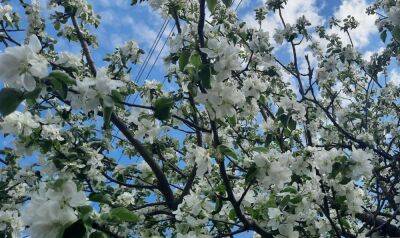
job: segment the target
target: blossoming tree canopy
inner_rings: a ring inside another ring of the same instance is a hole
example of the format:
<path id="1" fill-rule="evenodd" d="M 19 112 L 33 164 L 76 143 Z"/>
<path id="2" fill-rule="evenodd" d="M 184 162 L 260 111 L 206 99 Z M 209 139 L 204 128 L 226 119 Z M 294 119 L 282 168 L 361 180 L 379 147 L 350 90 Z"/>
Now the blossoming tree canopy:
<path id="1" fill-rule="evenodd" d="M 0 1 L 0 40 L 4 47 L 0 55 L 0 129 L 9 143 L 0 151 L 0 237 L 58 238 L 143 237 L 367 237 L 400 237 L 400 117 L 400 84 L 387 73 L 400 57 L 400 0 L 378 0 L 364 10 L 375 18 L 384 48 L 366 58 L 353 43 L 352 33 L 357 30 L 358 23 L 352 15 L 342 19 L 333 18 L 322 25 L 312 24 L 304 15 L 293 21 L 286 20 L 284 11 L 291 0 L 267 0 L 254 11 L 254 24 L 248 24 L 239 18 L 232 0 L 164 0 L 132 1 L 133 9 L 140 4 L 149 4 L 157 14 L 174 22 L 175 27 L 168 40 L 169 52 L 163 60 L 167 68 L 165 76 L 172 85 L 168 89 L 158 80 L 136 83 L 132 78 L 145 53 L 133 39 L 97 60 L 91 53 L 97 50 L 96 29 L 102 22 L 87 0 L 47 0 L 48 14 L 40 14 L 39 1 Z M 63 38 L 80 47 L 82 53 L 57 52 L 57 42 Z M 274 31 L 267 31 L 264 26 L 272 16 L 280 23 Z M 26 29 L 20 28 L 22 15 L 27 18 Z M 25 33 L 25 41 L 15 37 Z"/>

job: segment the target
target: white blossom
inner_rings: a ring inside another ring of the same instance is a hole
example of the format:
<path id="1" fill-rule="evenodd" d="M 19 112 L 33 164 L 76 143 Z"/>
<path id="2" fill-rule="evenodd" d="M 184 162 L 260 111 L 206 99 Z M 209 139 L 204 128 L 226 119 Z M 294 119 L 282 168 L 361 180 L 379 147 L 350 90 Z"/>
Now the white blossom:
<path id="1" fill-rule="evenodd" d="M 272 207 L 268 208 L 268 214 L 269 220 L 270 218 L 268 225 L 272 228 L 270 229 L 275 230 L 277 229 L 279 225 L 279 221 L 281 217 L 282 213 L 279 208 L 270 208 Z"/>
<path id="2" fill-rule="evenodd" d="M 201 147 L 194 145 L 190 145 L 186 147 L 188 151 L 188 155 L 189 159 L 194 160 L 195 163 L 197 167 L 196 174 L 196 176 L 202 176 L 207 172 L 211 170 L 211 166 L 209 154 L 208 154 L 207 150 Z"/>
<path id="3" fill-rule="evenodd" d="M 33 129 L 38 128 L 40 125 L 32 114 L 28 111 L 23 112 L 15 111 L 5 117 L 3 122 L 0 122 L 0 125 L 4 133 L 10 133 L 16 135 L 28 136 L 32 133 Z"/>
<path id="4" fill-rule="evenodd" d="M 355 60 L 357 56 L 356 52 L 352 46 L 351 45 L 347 45 L 344 49 L 343 54 L 344 58 L 349 61 Z"/>
<path id="5" fill-rule="evenodd" d="M 91 110 L 97 111 L 102 102 L 107 106 L 112 106 L 113 103 L 110 97 L 112 91 L 122 87 L 125 85 L 122 81 L 116 80 L 112 80 L 107 72 L 107 68 L 100 68 L 95 78 L 86 77 L 76 81 L 76 85 L 72 88 L 78 93 L 69 93 L 68 98 L 71 102 L 71 108 L 82 109 L 86 112 L 93 111 Z"/>
<path id="6" fill-rule="evenodd" d="M 268 181 L 267 185 L 268 184 L 272 184 L 279 188 L 282 188 L 284 184 L 290 181 L 292 173 L 290 169 L 283 163 L 280 161 L 273 161 L 270 165 L 270 166 L 268 170 L 268 175 L 265 179 L 264 181 Z"/>
<path id="7" fill-rule="evenodd" d="M 135 192 L 125 192 L 117 196 L 117 202 L 118 204 L 122 204 L 124 206 L 133 205 L 135 204 L 135 200 L 134 195 L 135 197 Z"/>
<path id="8" fill-rule="evenodd" d="M 323 68 L 319 68 L 318 70 L 317 68 L 317 73 L 316 75 L 319 82 L 322 83 L 326 82 L 329 78 L 330 75 L 328 71 L 326 70 L 328 69 Z"/>
<path id="9" fill-rule="evenodd" d="M 238 105 L 242 105 L 245 101 L 245 97 L 242 91 L 238 90 L 234 85 L 218 81 L 214 81 L 212 84 L 212 88 L 205 93 L 199 93 L 196 99 L 201 103 L 211 106 L 212 110 L 209 111 L 217 118 L 222 118 L 226 116 L 233 116 L 236 112 L 234 106 Z"/>
<path id="10" fill-rule="evenodd" d="M 244 81 L 244 84 L 242 90 L 244 91 L 244 95 L 247 97 L 254 97 L 255 99 L 259 99 L 261 93 L 263 93 L 267 88 L 267 84 L 264 82 L 263 82 L 261 78 L 255 77 L 249 77 L 248 79 Z"/>
<path id="11" fill-rule="evenodd" d="M 45 188 L 45 184 L 42 184 L 38 192 L 33 194 L 30 202 L 24 213 L 23 219 L 25 224 L 30 227 L 30 233 L 32 238 L 45 238 L 58 237 L 63 231 L 66 225 L 71 224 L 79 219 L 73 209 L 79 206 L 86 205 L 86 201 L 85 194 L 77 190 L 76 184 L 72 180 L 67 180 L 58 188 L 53 189 L 51 188 Z"/>
<path id="12" fill-rule="evenodd" d="M 67 52 L 61 52 L 58 59 L 57 59 L 55 63 L 62 66 L 67 67 L 76 68 L 82 66 L 81 60 L 77 55 Z"/>
<path id="13" fill-rule="evenodd" d="M 4 19 L 8 21 L 12 21 L 11 14 L 13 9 L 11 5 L 7 4 L 3 5 L 4 4 L 0 4 L 0 20 Z"/>
<path id="14" fill-rule="evenodd" d="M 211 58 L 217 58 L 213 68 L 218 72 L 217 77 L 218 80 L 223 80 L 228 77 L 229 77 L 232 70 L 241 70 L 241 65 L 238 59 L 239 50 L 233 45 L 229 44 L 225 38 L 218 39 L 210 39 L 207 44 L 207 48 L 201 48 L 201 51 L 207 54 Z"/>
<path id="15" fill-rule="evenodd" d="M 10 210 L 6 208 L 4 208 L 0 210 L 0 232 L 2 231 L 6 231 L 8 225 L 11 225 L 12 229 L 12 237 L 19 238 L 23 230 L 23 223 L 19 214 L 18 210 Z"/>
<path id="16" fill-rule="evenodd" d="M 134 63 L 138 62 L 141 54 L 141 52 L 139 48 L 137 43 L 134 41 L 129 41 L 124 44 L 124 45 L 120 47 L 121 53 L 123 55 L 127 57 Z"/>
<path id="17" fill-rule="evenodd" d="M 351 161 L 355 163 L 354 167 L 352 170 L 352 178 L 356 180 L 362 177 L 368 178 L 372 176 L 373 164 L 372 166 L 371 161 L 374 157 L 372 156 L 374 155 L 369 152 L 365 151 L 361 149 L 357 149 L 353 148 L 353 150 L 351 154 Z"/>
<path id="18" fill-rule="evenodd" d="M 44 138 L 48 139 L 53 140 L 63 141 L 65 139 L 61 136 L 60 129 L 57 125 L 53 124 L 54 125 L 43 125 L 41 129 L 41 134 Z"/>
<path id="19" fill-rule="evenodd" d="M 283 42 L 285 38 L 284 33 L 282 30 L 276 30 L 274 35 L 273 37 L 275 41 L 278 45 L 281 45 Z"/>
<path id="20" fill-rule="evenodd" d="M 131 114 L 127 119 L 128 122 L 133 123 L 137 125 L 137 129 L 135 133 L 135 137 L 139 139 L 141 139 L 147 142 L 153 143 L 157 137 L 162 131 L 164 128 L 160 125 L 159 121 L 152 118 L 148 112 L 143 112 L 139 110 L 134 110 Z"/>
<path id="21" fill-rule="evenodd" d="M 397 26 L 400 25 L 400 8 L 399 4 L 396 5 L 390 8 L 387 14 L 389 19 L 393 25 Z"/>
<path id="22" fill-rule="evenodd" d="M 335 149 L 332 149 L 328 151 L 324 150 L 320 150 L 315 152 L 313 158 L 314 156 L 314 162 L 315 166 L 319 171 L 322 175 L 327 175 L 331 173 L 333 164 L 335 162 L 335 158 L 341 155 L 341 151 L 339 151 Z"/>
<path id="23" fill-rule="evenodd" d="M 32 35 L 29 40 L 29 44 L 27 45 L 11 47 L 6 48 L 5 52 L 0 55 L 0 78 L 7 86 L 15 88 L 23 88 L 28 91 L 33 91 L 36 87 L 36 82 L 35 78 L 42 78 L 48 75 L 48 63 L 43 57 L 38 54 L 41 49 L 41 45 L 39 39 L 34 35 Z"/>
<path id="24" fill-rule="evenodd" d="M 294 238 L 298 238 L 299 236 L 299 232 L 294 230 L 293 229 L 293 225 L 289 224 L 281 224 L 278 229 L 280 234 L 283 236 L 281 237 Z"/>

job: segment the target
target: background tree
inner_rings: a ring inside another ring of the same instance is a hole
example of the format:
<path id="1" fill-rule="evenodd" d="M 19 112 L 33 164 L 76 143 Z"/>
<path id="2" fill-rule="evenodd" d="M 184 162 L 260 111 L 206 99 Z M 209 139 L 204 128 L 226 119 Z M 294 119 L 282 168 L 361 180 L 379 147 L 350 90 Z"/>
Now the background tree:
<path id="1" fill-rule="evenodd" d="M 255 18 L 259 24 L 258 29 L 248 26 L 238 18 L 230 0 L 154 0 L 147 2 L 163 16 L 174 20 L 176 32 L 170 33 L 170 53 L 164 60 L 168 68 L 166 77 L 173 87 L 167 91 L 160 82 L 150 81 L 141 86 L 130 80 L 132 64 L 137 64 L 145 52 L 132 40 L 105 56 L 106 67 L 98 68 L 90 52 L 97 44 L 95 33 L 100 20 L 86 0 L 49 0 L 50 20 L 59 37 L 81 46 L 81 55 L 55 52 L 56 40 L 46 32 L 46 20 L 41 18 L 37 1 L 30 4 L 20 0 L 28 20 L 28 29 L 20 29 L 19 16 L 5 0 L 0 6 L 0 39 L 6 48 L 0 55 L 0 78 L 4 85 L 0 92 L 1 131 L 13 140 L 13 146 L 0 151 L 0 235 L 7 237 L 19 237 L 26 233 L 33 237 L 230 237 L 250 230 L 257 237 L 360 237 L 376 235 L 399 237 L 400 174 L 399 129 L 399 86 L 388 78 L 387 70 L 400 53 L 400 2 L 393 0 L 378 0 L 366 10 L 379 17 L 377 24 L 386 48 L 364 60 L 353 45 L 351 33 L 359 25 L 352 15 L 342 19 L 332 18 L 327 25 L 313 27 L 304 15 L 293 24 L 286 21 L 282 12 L 288 0 L 267 0 L 261 8 L 255 9 Z M 266 16 L 278 15 L 282 26 L 274 32 L 265 32 L 261 26 Z M 287 50 L 285 57 L 275 51 L 270 38 Z M 19 31 L 26 31 L 26 42 L 18 42 L 12 35 Z M 29 157 L 35 157 L 35 164 L 24 168 L 20 162 Z M 329 32 L 330 27 L 346 33 L 347 40 Z M 114 155 L 119 152 L 130 162 L 124 165 Z M 139 95 L 139 103 L 131 99 L 130 95 Z M 131 1 L 134 8 L 139 1 Z"/>

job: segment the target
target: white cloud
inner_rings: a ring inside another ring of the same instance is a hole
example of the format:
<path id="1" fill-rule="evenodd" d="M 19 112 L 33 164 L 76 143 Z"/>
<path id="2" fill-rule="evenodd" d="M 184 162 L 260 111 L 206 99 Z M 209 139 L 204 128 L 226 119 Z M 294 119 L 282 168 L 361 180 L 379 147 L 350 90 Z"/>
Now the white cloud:
<path id="1" fill-rule="evenodd" d="M 73 53 L 78 54 L 80 54 L 81 50 L 81 48 L 79 44 L 75 44 L 63 38 L 59 38 L 56 47 L 57 51 L 61 51 L 60 52 L 64 51 Z"/>
<path id="2" fill-rule="evenodd" d="M 378 53 L 378 54 L 383 52 L 385 48 L 383 47 L 381 47 L 375 50 L 372 50 L 364 52 L 363 55 L 363 59 L 367 61 L 369 61 L 371 56 L 376 53 Z"/>
<path id="3" fill-rule="evenodd" d="M 113 25 L 115 23 L 115 19 L 114 16 L 116 16 L 116 11 L 107 10 L 105 11 L 99 12 L 99 14 L 101 17 L 101 23 L 104 24 Z"/>
<path id="4" fill-rule="evenodd" d="M 111 47 L 117 47 L 122 46 L 125 41 L 124 37 L 120 34 L 114 34 L 116 33 L 110 35 L 112 36 L 110 37 L 111 41 Z"/>
<path id="5" fill-rule="evenodd" d="M 319 13 L 319 8 L 316 6 L 317 0 L 309 0 L 305 1 L 295 0 L 289 0 L 287 4 L 282 11 L 283 17 L 286 23 L 294 24 L 298 18 L 304 15 L 311 23 L 314 26 L 324 24 L 325 20 Z M 279 16 L 276 12 L 276 14 L 270 15 L 262 22 L 262 29 L 265 31 L 270 32 L 270 37 L 272 37 L 272 32 L 278 28 L 282 28 L 282 24 Z M 254 12 L 251 12 L 245 15 L 243 20 L 247 23 L 248 26 L 258 28 L 258 24 L 256 20 L 255 21 L 255 16 Z"/>
<path id="6" fill-rule="evenodd" d="M 234 9 L 238 8 L 237 9 L 239 12 L 242 9 L 244 9 L 250 6 L 252 6 L 251 12 L 252 11 L 253 11 L 254 6 L 259 5 L 263 1 L 259 0 L 237 0 L 239 1 L 235 1 L 232 7 Z M 240 4 L 240 5 L 237 4 L 241 3 Z"/>
<path id="7" fill-rule="evenodd" d="M 298 0 L 289 0 L 282 12 L 284 18 L 287 23 L 294 24 L 298 18 L 302 16 L 303 15 L 310 21 L 312 25 L 318 25 L 323 24 L 324 20 L 322 16 L 319 15 L 319 10 L 316 6 L 317 1 L 315 0 L 300 1 Z M 278 16 L 274 17 L 278 19 Z"/>
<path id="8" fill-rule="evenodd" d="M 98 0 L 99 4 L 103 7 L 110 7 L 111 6 L 111 2 L 108 0 Z"/>
<path id="9" fill-rule="evenodd" d="M 398 87 L 400 87 L 400 75 L 398 71 L 394 70 L 393 69 L 390 73 L 389 79 L 390 77 L 390 82 L 394 85 Z"/>
<path id="10" fill-rule="evenodd" d="M 124 16 L 121 21 L 122 23 L 123 21 L 123 24 L 127 25 L 131 25 L 135 23 L 134 19 L 130 16 Z"/>
<path id="11" fill-rule="evenodd" d="M 147 46 L 151 46 L 151 45 L 156 38 L 157 34 L 157 32 L 156 31 L 146 24 L 142 22 L 136 22 L 133 26 L 132 24 L 132 29 L 135 35 L 135 38 L 139 43 L 144 44 Z"/>
<path id="12" fill-rule="evenodd" d="M 350 15 L 354 16 L 354 18 L 360 23 L 357 29 L 351 31 L 350 33 L 354 43 L 357 48 L 362 48 L 368 46 L 370 40 L 373 35 L 378 33 L 377 27 L 375 25 L 376 16 L 366 14 L 366 10 L 368 6 L 367 0 L 344 0 L 335 12 L 334 14 L 335 18 L 339 19 L 343 19 Z M 348 44 L 350 42 L 346 33 L 342 32 L 335 28 L 330 31 L 332 33 L 337 33 L 341 37 L 344 42 Z"/>
<path id="13" fill-rule="evenodd" d="M 127 9 L 130 5 L 130 1 L 122 0 L 96 0 L 100 5 L 101 6 L 105 8 L 108 7 L 118 7 L 123 9 Z M 93 3 L 95 2 L 94 0 Z"/>

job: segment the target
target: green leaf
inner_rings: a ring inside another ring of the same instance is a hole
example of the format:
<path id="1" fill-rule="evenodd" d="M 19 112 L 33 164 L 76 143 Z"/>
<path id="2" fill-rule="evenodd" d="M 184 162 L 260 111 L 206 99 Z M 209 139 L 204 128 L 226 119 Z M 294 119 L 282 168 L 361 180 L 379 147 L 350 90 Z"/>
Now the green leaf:
<path id="1" fill-rule="evenodd" d="M 185 67 L 189 62 L 190 52 L 187 50 L 183 50 L 181 54 L 180 53 L 179 62 L 179 67 L 180 71 L 184 71 Z"/>
<path id="2" fill-rule="evenodd" d="M 51 85 L 55 92 L 58 93 L 61 98 L 64 99 L 67 97 L 68 90 L 68 86 L 70 85 L 74 85 L 76 84 L 75 80 L 70 77 L 69 76 L 69 75 L 64 72 L 56 70 L 56 71 L 51 72 L 46 78 Z"/>
<path id="3" fill-rule="evenodd" d="M 203 65 L 200 70 L 198 74 L 198 76 L 202 84 L 205 88 L 210 89 L 211 87 L 211 69 L 209 65 Z"/>
<path id="4" fill-rule="evenodd" d="M 235 159 L 238 159 L 238 157 L 234 151 L 230 148 L 224 145 L 219 145 L 217 149 L 218 149 L 218 151 L 226 156 L 228 156 Z"/>
<path id="5" fill-rule="evenodd" d="M 351 177 L 343 176 L 340 182 L 339 183 L 343 185 L 346 185 L 347 184 L 352 180 Z"/>
<path id="6" fill-rule="evenodd" d="M 104 233 L 100 231 L 96 231 L 92 233 L 91 233 L 89 237 L 90 238 L 107 238 L 107 235 Z"/>
<path id="7" fill-rule="evenodd" d="M 289 119 L 289 118 L 290 117 L 285 114 L 281 114 L 278 118 L 281 122 L 284 127 L 286 127 Z"/>
<path id="8" fill-rule="evenodd" d="M 266 204 L 268 206 L 266 207 L 274 208 L 278 207 L 277 203 L 276 202 L 276 198 L 274 194 L 271 194 L 270 198 L 269 199 Z"/>
<path id="9" fill-rule="evenodd" d="M 231 125 L 233 126 L 236 125 L 237 121 L 236 117 L 235 116 L 231 116 L 227 118 L 227 122 Z"/>
<path id="10" fill-rule="evenodd" d="M 40 94 L 42 89 L 39 87 L 37 87 L 34 91 L 30 92 L 25 92 L 24 94 L 24 98 L 28 100 L 35 100 Z"/>
<path id="11" fill-rule="evenodd" d="M 222 1 L 226 6 L 227 8 L 231 6 L 232 6 L 233 1 L 231 0 L 222 0 Z"/>
<path id="12" fill-rule="evenodd" d="M 51 85 L 54 90 L 62 99 L 66 99 L 68 92 L 68 85 L 64 82 L 58 79 L 52 78 L 50 81 Z"/>
<path id="13" fill-rule="evenodd" d="M 347 198 L 344 194 L 344 196 L 335 196 L 334 202 L 333 202 L 332 206 L 335 210 L 336 209 L 344 211 L 347 210 L 347 205 L 346 200 L 347 202 Z"/>
<path id="14" fill-rule="evenodd" d="M 252 163 L 245 176 L 245 182 L 248 183 L 252 182 L 256 177 L 257 173 L 257 168 L 256 164 Z"/>
<path id="15" fill-rule="evenodd" d="M 67 180 L 64 178 L 60 178 L 58 179 L 54 182 L 52 187 L 57 191 L 59 191 L 63 189 L 63 187 Z"/>
<path id="16" fill-rule="evenodd" d="M 290 200 L 291 203 L 296 204 L 300 203 L 302 201 L 302 197 L 300 196 L 296 196 Z"/>
<path id="17" fill-rule="evenodd" d="M 283 113 L 284 115 L 284 109 L 280 107 L 277 112 L 276 115 L 276 117 L 278 117 L 282 115 Z"/>
<path id="18" fill-rule="evenodd" d="M 347 228 L 348 229 L 352 228 L 351 227 L 348 221 L 342 217 L 339 219 L 339 223 L 342 224 L 340 225 Z"/>
<path id="19" fill-rule="evenodd" d="M 397 41 L 399 41 L 400 39 L 400 27 L 398 26 L 396 26 L 392 32 L 393 38 Z"/>
<path id="20" fill-rule="evenodd" d="M 120 92 L 116 90 L 112 90 L 111 95 L 111 96 L 114 101 L 115 102 L 119 104 L 123 103 L 125 101 L 124 98 L 124 97 Z"/>
<path id="21" fill-rule="evenodd" d="M 268 153 L 269 149 L 265 147 L 256 147 L 252 149 L 253 151 L 263 153 Z"/>
<path id="22" fill-rule="evenodd" d="M 231 209 L 228 215 L 229 219 L 232 220 L 236 220 L 236 213 L 234 209 Z"/>
<path id="23" fill-rule="evenodd" d="M 111 122 L 110 124 L 111 119 L 112 111 L 113 113 L 113 108 L 109 107 L 105 107 L 104 109 L 103 107 L 103 118 L 104 122 L 103 127 L 105 129 L 109 129 L 111 126 Z"/>
<path id="24" fill-rule="evenodd" d="M 82 220 L 80 219 L 72 224 L 64 230 L 62 238 L 82 238 L 86 237 L 86 228 Z"/>
<path id="25" fill-rule="evenodd" d="M 292 33 L 289 37 L 288 41 L 290 41 L 294 40 L 297 36 L 297 35 L 295 32 L 293 35 Z"/>
<path id="26" fill-rule="evenodd" d="M 82 206 L 78 207 L 78 210 L 81 216 L 83 217 L 87 217 L 93 210 L 92 206 L 86 205 L 88 206 Z"/>
<path id="27" fill-rule="evenodd" d="M 4 116 L 6 116 L 10 114 L 15 111 L 20 104 L 24 99 L 23 94 L 21 91 L 11 88 L 2 88 L 0 92 L 0 113 Z"/>
<path id="28" fill-rule="evenodd" d="M 210 12 L 213 13 L 217 4 L 217 0 L 207 0 L 207 6 Z"/>
<path id="29" fill-rule="evenodd" d="M 380 36 L 381 40 L 385 43 L 386 42 L 387 34 L 387 30 L 385 30 L 381 32 Z"/>
<path id="30" fill-rule="evenodd" d="M 60 170 L 64 167 L 64 164 L 61 159 L 57 158 L 53 158 L 52 161 L 56 168 Z M 49 150 L 49 148 L 43 148 L 43 149 L 46 154 Z"/>
<path id="31" fill-rule="evenodd" d="M 265 96 L 266 95 L 260 95 L 260 97 L 259 101 L 263 104 L 267 104 L 267 100 Z"/>
<path id="32" fill-rule="evenodd" d="M 139 216 L 133 213 L 126 208 L 122 207 L 118 207 L 111 210 L 110 213 L 111 217 L 126 222 L 138 222 L 139 220 Z"/>
<path id="33" fill-rule="evenodd" d="M 293 193 L 293 194 L 297 193 L 297 189 L 295 187 L 289 186 L 282 190 L 282 192 L 284 192 Z"/>
<path id="34" fill-rule="evenodd" d="M 279 204 L 281 205 L 279 206 L 286 207 L 290 201 L 290 196 L 288 195 L 286 196 L 281 200 Z"/>
<path id="35" fill-rule="evenodd" d="M 288 128 L 292 131 L 296 129 L 296 125 L 297 125 L 296 121 L 294 121 L 292 117 L 290 117 L 288 123 Z"/>
<path id="36" fill-rule="evenodd" d="M 57 22 L 54 23 L 54 29 L 58 31 L 59 31 L 61 27 L 61 23 L 57 21 Z"/>
<path id="37" fill-rule="evenodd" d="M 109 201 L 109 199 L 107 197 L 100 193 L 91 193 L 89 196 L 89 200 L 95 202 L 104 203 L 108 203 Z"/>
<path id="38" fill-rule="evenodd" d="M 200 67 L 202 64 L 200 56 L 197 52 L 194 52 L 190 57 L 190 63 L 197 68 L 201 68 Z"/>
<path id="39" fill-rule="evenodd" d="M 274 140 L 275 137 L 273 133 L 268 133 L 266 136 L 265 145 L 266 147 L 270 145 Z"/>
<path id="40" fill-rule="evenodd" d="M 166 120 L 170 118 L 171 116 L 171 112 L 170 112 L 174 105 L 174 101 L 173 98 L 167 97 L 161 97 L 155 101 L 154 108 L 155 106 L 154 115 L 155 117 L 160 120 Z"/>
<path id="41" fill-rule="evenodd" d="M 104 97 L 102 101 L 103 111 L 103 118 L 104 122 L 103 127 L 105 129 L 109 129 L 111 126 L 111 122 L 110 124 L 112 114 L 114 109 L 114 103 L 112 98 L 107 96 L 108 97 Z"/>
<path id="42" fill-rule="evenodd" d="M 48 77 L 61 81 L 68 85 L 75 85 L 76 83 L 74 79 L 69 76 L 69 75 L 64 72 L 58 70 L 54 70 L 56 71 L 51 72 Z"/>
<path id="43" fill-rule="evenodd" d="M 215 206 L 215 208 L 213 212 L 211 213 L 214 215 L 220 212 L 223 206 L 223 203 L 221 199 L 217 199 Z"/>

